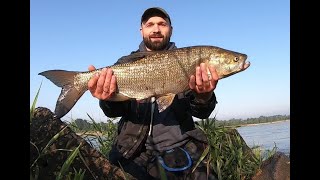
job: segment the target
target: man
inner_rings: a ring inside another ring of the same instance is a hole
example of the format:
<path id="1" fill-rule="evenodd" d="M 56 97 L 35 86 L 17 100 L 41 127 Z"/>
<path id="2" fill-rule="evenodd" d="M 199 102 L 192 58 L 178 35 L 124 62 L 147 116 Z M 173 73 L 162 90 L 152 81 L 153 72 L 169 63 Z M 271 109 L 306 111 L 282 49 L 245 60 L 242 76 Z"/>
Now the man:
<path id="1" fill-rule="evenodd" d="M 110 162 L 118 166 L 123 167 L 125 171 L 139 179 L 147 179 L 160 178 L 161 168 L 165 171 L 168 179 L 182 178 L 193 179 L 207 179 L 206 166 L 204 162 L 200 163 L 197 169 L 192 173 L 190 173 L 207 145 L 207 140 L 203 132 L 195 127 L 192 116 L 203 119 L 208 117 L 214 109 L 217 102 L 213 91 L 216 87 L 218 80 L 218 76 L 213 66 L 208 67 L 203 62 L 196 70 L 196 74 L 190 77 L 189 86 L 191 91 L 187 93 L 177 95 L 172 104 L 164 111 L 159 113 L 157 105 L 150 100 L 142 101 L 130 100 L 122 102 L 112 102 L 107 100 L 116 92 L 117 86 L 117 80 L 111 69 L 104 68 L 102 72 L 91 79 L 88 84 L 88 88 L 92 95 L 100 100 L 100 106 L 107 117 L 121 117 L 118 127 L 118 134 L 115 140 L 109 155 Z M 131 53 L 151 51 L 170 50 L 176 48 L 175 43 L 169 41 L 173 30 L 170 17 L 166 11 L 161 8 L 155 7 L 146 10 L 141 17 L 141 26 L 140 30 L 143 40 L 139 46 L 138 50 Z M 123 56 L 115 64 L 130 62 L 142 57 Z M 214 178 L 212 170 L 209 179 Z M 94 70 L 94 66 L 90 66 L 88 70 Z"/>

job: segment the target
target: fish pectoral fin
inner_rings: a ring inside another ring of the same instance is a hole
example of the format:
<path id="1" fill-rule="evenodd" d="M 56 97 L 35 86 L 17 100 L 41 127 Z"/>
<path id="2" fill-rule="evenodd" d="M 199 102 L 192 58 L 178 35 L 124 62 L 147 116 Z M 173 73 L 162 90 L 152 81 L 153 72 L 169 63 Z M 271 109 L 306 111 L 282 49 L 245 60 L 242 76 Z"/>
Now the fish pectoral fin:
<path id="1" fill-rule="evenodd" d="M 125 101 L 131 99 L 129 96 L 123 93 L 116 93 L 112 96 L 110 96 L 112 97 L 107 100 L 109 101 Z"/>
<path id="2" fill-rule="evenodd" d="M 174 97 L 175 99 L 175 94 L 170 93 L 168 94 L 167 94 L 156 99 L 156 100 L 158 107 L 159 112 L 162 112 L 163 111 L 172 104 Z"/>

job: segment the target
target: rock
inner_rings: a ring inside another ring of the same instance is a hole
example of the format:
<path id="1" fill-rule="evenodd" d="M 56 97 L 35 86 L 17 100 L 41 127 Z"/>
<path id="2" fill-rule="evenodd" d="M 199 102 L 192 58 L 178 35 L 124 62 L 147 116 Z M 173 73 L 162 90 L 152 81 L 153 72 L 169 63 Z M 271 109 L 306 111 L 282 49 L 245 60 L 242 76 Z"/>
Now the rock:
<path id="1" fill-rule="evenodd" d="M 290 160 L 288 156 L 281 152 L 276 152 L 275 154 L 266 160 L 262 163 L 261 168 L 253 177 L 252 180 L 290 180 Z"/>
<path id="2" fill-rule="evenodd" d="M 67 159 L 71 151 L 65 151 L 68 150 L 72 150 L 79 146 L 80 142 L 82 144 L 79 149 L 84 161 L 78 155 L 71 164 L 67 173 L 69 172 L 74 173 L 74 169 L 78 171 L 81 169 L 86 171 L 84 177 L 85 180 L 96 179 L 102 180 L 107 179 L 134 179 L 131 175 L 124 172 L 119 168 L 109 163 L 109 162 L 104 155 L 94 148 L 85 140 L 74 132 L 63 122 L 59 119 L 55 118 L 53 113 L 48 109 L 44 107 L 39 107 L 35 109 L 34 116 L 31 121 L 30 128 L 30 168 L 30 175 L 33 177 L 38 176 L 38 179 L 54 180 L 59 172 L 63 164 Z M 60 136 L 46 148 L 45 148 L 50 140 L 61 131 Z"/>

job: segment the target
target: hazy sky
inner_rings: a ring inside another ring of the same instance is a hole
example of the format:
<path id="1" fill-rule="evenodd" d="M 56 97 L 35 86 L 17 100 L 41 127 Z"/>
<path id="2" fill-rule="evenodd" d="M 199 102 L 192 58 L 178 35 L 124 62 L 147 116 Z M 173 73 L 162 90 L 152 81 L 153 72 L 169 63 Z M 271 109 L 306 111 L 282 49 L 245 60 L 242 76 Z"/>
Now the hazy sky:
<path id="1" fill-rule="evenodd" d="M 198 45 L 212 45 L 247 54 L 251 65 L 247 70 L 235 75 L 219 81 L 218 85 L 215 91 L 218 103 L 211 117 L 216 115 L 217 119 L 243 118 L 265 116 L 281 114 L 286 115 L 290 114 L 290 15 L 289 0 L 274 0 L 262 1 L 250 0 L 242 1 L 218 0 L 205 1 L 159 0 L 138 0 L 134 1 L 124 0 L 97 0 L 93 1 L 77 0 L 54 0 L 49 1 L 37 0 L 30 0 L 30 107 L 38 89 L 42 83 L 37 105 L 46 107 L 53 111 L 61 89 L 44 77 L 37 74 L 43 71 L 55 69 L 78 71 L 87 71 L 88 66 L 92 64 L 98 68 L 114 64 L 122 55 L 127 55 L 132 51 L 137 49 L 141 39 L 139 30 L 141 16 L 145 9 L 155 6 L 162 7 L 170 14 L 173 28 L 173 35 L 171 39 L 179 47 Z M 68 120 L 79 118 L 88 119 L 87 113 L 98 121 L 105 121 L 106 117 L 100 108 L 96 99 L 87 91 L 68 114 L 61 119 Z"/>

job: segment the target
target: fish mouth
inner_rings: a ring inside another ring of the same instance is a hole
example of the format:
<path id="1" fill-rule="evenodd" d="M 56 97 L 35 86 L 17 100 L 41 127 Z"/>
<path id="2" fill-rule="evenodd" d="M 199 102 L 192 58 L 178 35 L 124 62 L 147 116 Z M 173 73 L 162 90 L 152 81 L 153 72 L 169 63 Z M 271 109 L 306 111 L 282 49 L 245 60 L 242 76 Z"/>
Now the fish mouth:
<path id="1" fill-rule="evenodd" d="M 244 61 L 240 67 L 240 72 L 245 70 L 250 66 L 250 62 L 249 61 L 245 61 L 245 63 Z"/>
<path id="2" fill-rule="evenodd" d="M 244 53 L 243 58 L 244 60 L 242 64 L 241 71 L 245 70 L 250 66 L 250 62 L 248 60 L 247 62 L 247 57 L 249 57 L 245 54 Z"/>
<path id="3" fill-rule="evenodd" d="M 251 64 L 250 61 L 245 61 L 243 64 L 242 68 L 243 70 L 247 69 L 250 65 Z"/>

